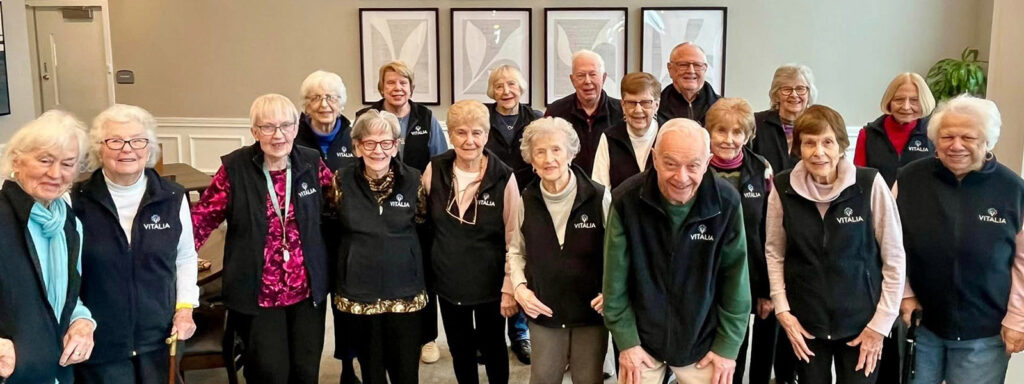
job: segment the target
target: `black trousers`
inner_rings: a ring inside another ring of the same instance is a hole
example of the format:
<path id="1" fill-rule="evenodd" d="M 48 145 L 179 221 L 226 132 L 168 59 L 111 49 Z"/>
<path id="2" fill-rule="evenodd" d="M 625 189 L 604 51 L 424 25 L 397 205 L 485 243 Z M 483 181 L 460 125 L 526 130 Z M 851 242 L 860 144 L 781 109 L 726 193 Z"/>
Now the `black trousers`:
<path id="1" fill-rule="evenodd" d="M 428 301 L 425 308 L 420 311 L 421 327 L 421 331 L 420 344 L 421 346 L 436 340 L 438 336 L 438 297 L 436 293 L 428 292 Z"/>
<path id="2" fill-rule="evenodd" d="M 856 337 L 851 337 L 840 340 L 826 340 L 821 338 L 805 340 L 809 348 L 816 355 L 811 358 L 809 363 L 797 362 L 797 374 L 799 383 L 832 383 L 832 364 L 835 363 L 836 379 L 836 384 L 874 384 L 878 376 L 878 369 L 866 377 L 863 369 L 855 372 L 861 347 L 851 347 L 846 344 Z"/>
<path id="3" fill-rule="evenodd" d="M 500 311 L 500 301 L 496 301 L 474 305 L 458 305 L 439 297 L 440 311 L 452 358 L 456 379 L 459 384 L 479 384 L 476 354 L 478 348 L 483 357 L 489 384 L 507 384 L 509 379 L 509 360 L 504 331 L 505 320 Z"/>
<path id="4" fill-rule="evenodd" d="M 388 313 L 373 315 L 362 315 L 344 314 L 350 327 L 347 333 L 356 346 L 357 356 L 361 369 L 361 376 L 363 384 L 387 384 L 389 379 L 391 384 L 413 384 L 418 382 L 418 373 L 422 335 L 422 310 L 410 313 Z"/>
<path id="5" fill-rule="evenodd" d="M 768 384 L 771 379 L 773 366 L 774 367 L 777 383 L 793 383 L 795 358 L 788 340 L 773 313 L 763 320 L 755 314 L 752 333 L 748 333 L 741 346 L 734 376 L 733 384 L 742 384 L 745 367 L 748 346 L 752 344 L 749 378 L 749 384 Z"/>
<path id="6" fill-rule="evenodd" d="M 169 350 L 164 347 L 153 351 L 149 352 L 127 359 L 99 364 L 75 364 L 74 369 L 76 382 L 88 384 L 167 384 L 169 373 Z"/>
<path id="7" fill-rule="evenodd" d="M 241 338 L 243 343 L 244 375 L 247 383 L 252 384 L 262 383 L 277 384 L 318 383 L 320 362 L 325 329 L 326 303 L 313 307 L 312 300 L 308 299 L 290 306 L 278 308 L 259 308 L 257 314 L 253 316 L 229 310 L 228 320 Z"/>

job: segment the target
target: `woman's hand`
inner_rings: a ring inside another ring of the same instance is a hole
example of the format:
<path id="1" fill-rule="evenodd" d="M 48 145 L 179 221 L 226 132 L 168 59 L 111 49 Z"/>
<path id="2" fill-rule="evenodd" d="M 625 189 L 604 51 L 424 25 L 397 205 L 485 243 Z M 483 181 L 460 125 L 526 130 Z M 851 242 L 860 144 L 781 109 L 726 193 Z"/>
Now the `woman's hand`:
<path id="1" fill-rule="evenodd" d="M 16 357 L 14 345 L 12 341 L 8 339 L 0 338 L 0 377 L 6 378 L 12 375 L 16 365 Z"/>
<path id="2" fill-rule="evenodd" d="M 809 363 L 810 359 L 814 354 L 806 344 L 805 339 L 814 339 L 814 337 L 802 327 L 797 318 L 788 311 L 775 314 L 778 321 L 785 331 L 793 348 L 794 352 L 798 359 Z"/>
<path id="3" fill-rule="evenodd" d="M 177 310 L 176 310 L 172 320 L 172 327 L 171 334 L 176 334 L 178 340 L 182 341 L 191 338 L 194 334 L 196 330 L 196 326 L 193 319 L 193 308 L 182 308 Z"/>
<path id="4" fill-rule="evenodd" d="M 858 363 L 854 371 L 864 370 L 865 377 L 868 377 L 874 370 L 882 355 L 882 350 L 884 335 L 866 327 L 857 338 L 846 344 L 851 347 L 860 346 L 860 351 Z"/>
<path id="5" fill-rule="evenodd" d="M 774 307 L 773 302 L 769 299 L 757 298 L 757 315 L 760 319 L 764 320 L 771 314 L 774 312 Z"/>
<path id="6" fill-rule="evenodd" d="M 69 328 L 63 339 L 64 349 L 59 361 L 60 365 L 65 367 L 85 361 L 89 359 L 94 345 L 93 337 L 94 327 L 93 323 L 89 320 L 80 318 L 74 321 Z"/>
<path id="7" fill-rule="evenodd" d="M 604 304 L 603 299 L 603 294 L 599 293 L 598 296 L 593 299 L 590 304 L 593 309 L 603 316 L 603 308 Z"/>
<path id="8" fill-rule="evenodd" d="M 503 292 L 501 296 L 500 311 L 503 317 L 508 318 L 512 317 L 518 313 L 518 305 L 515 299 L 512 294 L 505 293 Z"/>
<path id="9" fill-rule="evenodd" d="M 544 315 L 549 317 L 553 316 L 552 310 L 538 299 L 532 291 L 526 287 L 526 284 L 520 284 L 515 289 L 515 299 L 523 309 L 526 314 L 532 318 L 536 319 L 539 315 Z"/>
<path id="10" fill-rule="evenodd" d="M 910 326 L 912 315 L 915 310 L 921 310 L 922 308 L 918 300 L 914 297 L 908 297 L 901 300 L 900 313 L 901 319 L 905 325 Z"/>

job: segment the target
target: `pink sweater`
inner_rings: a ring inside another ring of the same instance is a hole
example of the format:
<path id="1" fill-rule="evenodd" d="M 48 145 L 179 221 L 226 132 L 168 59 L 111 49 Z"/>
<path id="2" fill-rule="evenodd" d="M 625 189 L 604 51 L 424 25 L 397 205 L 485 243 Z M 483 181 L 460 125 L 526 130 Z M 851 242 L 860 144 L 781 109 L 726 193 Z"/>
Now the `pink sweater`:
<path id="1" fill-rule="evenodd" d="M 902 229 L 896 202 L 883 178 L 879 174 L 874 181 L 870 198 L 872 222 L 876 240 L 879 244 L 883 275 L 881 295 L 874 314 L 867 327 L 883 335 L 888 335 L 898 315 L 906 276 L 906 257 L 902 241 Z M 790 310 L 784 279 L 784 263 L 786 252 L 786 235 L 783 219 L 783 211 L 777 188 L 773 188 L 769 194 L 766 224 L 766 254 L 771 296 L 777 314 Z M 837 179 L 831 186 L 815 183 L 801 160 L 795 165 L 790 177 L 792 188 L 801 196 L 816 203 L 822 218 L 830 204 L 846 188 L 856 183 L 856 167 L 849 161 L 843 160 L 839 162 Z"/>

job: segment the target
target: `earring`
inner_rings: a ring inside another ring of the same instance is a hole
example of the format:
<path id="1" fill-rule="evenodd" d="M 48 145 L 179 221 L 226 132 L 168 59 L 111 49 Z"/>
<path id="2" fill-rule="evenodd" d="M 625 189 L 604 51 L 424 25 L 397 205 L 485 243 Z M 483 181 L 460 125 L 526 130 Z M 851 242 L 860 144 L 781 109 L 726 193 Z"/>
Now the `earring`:
<path id="1" fill-rule="evenodd" d="M 991 152 L 987 152 L 985 156 L 985 161 L 990 161 L 994 159 L 994 154 Z"/>

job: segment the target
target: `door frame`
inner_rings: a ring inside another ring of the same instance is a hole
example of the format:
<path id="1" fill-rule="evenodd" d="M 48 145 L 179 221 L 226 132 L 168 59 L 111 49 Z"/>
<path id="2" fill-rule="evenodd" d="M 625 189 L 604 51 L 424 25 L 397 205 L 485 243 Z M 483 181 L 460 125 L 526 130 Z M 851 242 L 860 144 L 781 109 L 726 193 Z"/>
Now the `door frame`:
<path id="1" fill-rule="evenodd" d="M 116 104 L 115 93 L 115 88 L 112 52 L 109 11 L 108 0 L 25 0 L 25 7 L 30 8 L 76 7 L 99 7 L 102 15 L 105 55 L 105 61 L 108 99 L 111 105 Z M 28 38 L 36 39 L 35 32 Z M 32 52 L 38 56 L 38 47 L 36 47 L 36 52 Z M 37 77 L 33 82 L 40 83 Z M 43 95 L 36 95 L 37 100 Z M 38 71 L 38 68 L 33 68 L 34 72 Z"/>

